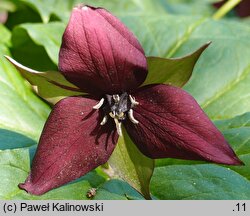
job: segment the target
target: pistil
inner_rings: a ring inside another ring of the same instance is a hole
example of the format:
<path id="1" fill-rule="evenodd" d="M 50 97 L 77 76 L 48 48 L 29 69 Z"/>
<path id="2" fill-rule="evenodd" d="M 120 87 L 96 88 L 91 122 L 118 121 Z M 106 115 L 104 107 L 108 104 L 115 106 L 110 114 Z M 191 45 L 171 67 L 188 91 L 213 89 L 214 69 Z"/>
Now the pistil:
<path id="1" fill-rule="evenodd" d="M 122 135 L 122 129 L 121 124 L 126 118 L 127 115 L 128 117 L 132 123 L 137 124 L 140 122 L 134 118 L 133 111 L 133 107 L 140 104 L 135 100 L 135 98 L 125 92 L 126 93 L 124 93 L 120 95 L 117 94 L 113 95 L 105 95 L 105 98 L 103 98 L 92 108 L 96 110 L 101 108 L 105 115 L 104 116 L 100 124 L 100 125 L 104 125 L 106 124 L 108 120 L 108 116 L 109 116 L 114 119 L 115 124 L 116 126 L 117 132 L 121 137 Z"/>

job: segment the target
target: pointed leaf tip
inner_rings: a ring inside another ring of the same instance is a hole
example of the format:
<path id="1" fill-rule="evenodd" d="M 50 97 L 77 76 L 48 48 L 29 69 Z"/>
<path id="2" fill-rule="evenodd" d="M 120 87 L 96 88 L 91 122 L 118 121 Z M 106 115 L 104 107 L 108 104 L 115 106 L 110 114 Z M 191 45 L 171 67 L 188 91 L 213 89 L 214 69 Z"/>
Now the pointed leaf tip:
<path id="1" fill-rule="evenodd" d="M 69 82 L 67 81 L 61 73 L 56 71 L 42 72 L 34 70 L 23 65 L 19 63 L 10 57 L 6 55 L 3 56 L 20 72 L 20 73 L 32 86 L 34 91 L 41 97 L 46 100 L 50 103 L 54 104 L 56 103 L 63 98 L 69 96 L 84 95 L 85 93 L 81 91 L 80 90 L 80 89 Z"/>
<path id="2" fill-rule="evenodd" d="M 191 76 L 195 65 L 201 55 L 205 50 L 205 49 L 213 42 L 209 41 L 194 52 L 183 57 L 179 58 L 171 58 L 151 57 L 147 57 L 148 69 L 148 75 L 143 85 L 162 83 L 176 86 L 181 87 L 187 83 Z"/>

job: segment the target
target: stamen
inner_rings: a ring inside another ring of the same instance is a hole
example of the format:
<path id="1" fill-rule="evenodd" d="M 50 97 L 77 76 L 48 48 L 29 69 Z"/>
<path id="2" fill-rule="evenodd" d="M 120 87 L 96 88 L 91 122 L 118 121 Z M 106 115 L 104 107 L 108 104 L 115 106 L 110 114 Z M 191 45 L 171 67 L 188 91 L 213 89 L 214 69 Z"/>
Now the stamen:
<path id="1" fill-rule="evenodd" d="M 110 117 L 115 118 L 115 111 L 109 113 Z"/>
<path id="2" fill-rule="evenodd" d="M 117 118 L 114 118 L 114 119 L 116 126 L 117 132 L 119 136 L 122 136 L 122 133 L 121 122 L 119 122 Z"/>
<path id="3" fill-rule="evenodd" d="M 81 9 L 83 10 L 87 10 L 89 9 L 85 6 Z"/>
<path id="4" fill-rule="evenodd" d="M 135 98 L 130 95 L 129 94 L 129 98 L 131 102 L 131 103 L 133 106 L 138 105 L 139 105 L 139 102 L 136 101 Z"/>
<path id="5" fill-rule="evenodd" d="M 108 120 L 108 116 L 106 116 L 108 115 L 104 116 L 101 123 L 99 124 L 101 125 L 105 125 L 106 124 Z"/>
<path id="6" fill-rule="evenodd" d="M 122 112 L 118 114 L 118 118 L 123 118 L 124 117 L 124 113 Z"/>
<path id="7" fill-rule="evenodd" d="M 120 101 L 120 96 L 116 94 L 117 95 L 113 95 L 113 98 L 116 104 L 117 103 Z"/>
<path id="8" fill-rule="evenodd" d="M 94 107 L 93 105 L 93 109 L 97 109 L 96 110 L 100 109 L 104 102 L 104 98 L 102 98 Z"/>
<path id="9" fill-rule="evenodd" d="M 110 117 L 114 120 L 116 127 L 117 132 L 119 136 L 122 136 L 122 127 L 121 125 L 124 120 L 128 117 L 130 121 L 134 124 L 138 124 L 139 122 L 140 121 L 136 120 L 133 114 L 133 107 L 134 107 L 139 104 L 133 96 L 128 94 L 127 92 L 123 92 L 125 93 L 111 95 L 107 94 L 105 95 L 105 99 L 103 98 L 92 108 L 97 109 L 101 108 L 104 114 L 104 116 L 100 124 L 101 125 L 105 125 Z"/>
<path id="10" fill-rule="evenodd" d="M 140 122 L 134 118 L 133 114 L 133 110 L 131 108 L 128 112 L 129 119 L 130 119 L 132 123 L 137 124 Z"/>

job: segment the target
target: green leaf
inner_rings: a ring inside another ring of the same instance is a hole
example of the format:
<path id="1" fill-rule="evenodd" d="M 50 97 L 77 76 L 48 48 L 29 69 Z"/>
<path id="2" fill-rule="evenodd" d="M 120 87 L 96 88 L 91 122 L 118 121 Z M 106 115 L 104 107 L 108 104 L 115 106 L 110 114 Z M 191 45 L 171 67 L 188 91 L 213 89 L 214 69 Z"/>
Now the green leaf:
<path id="1" fill-rule="evenodd" d="M 37 196 L 31 195 L 22 190 L 19 189 L 17 193 L 12 195 L 11 197 L 8 197 L 8 199 L 15 200 L 87 200 L 86 196 L 87 192 L 91 187 L 91 185 L 86 181 L 79 181 L 81 182 L 72 183 L 53 190 L 41 196 Z"/>
<path id="2" fill-rule="evenodd" d="M 218 22 L 212 21 L 207 21 L 193 32 L 186 44 L 182 46 L 177 53 L 178 55 L 194 47 L 197 43 L 208 40 L 211 40 L 213 43 L 197 64 L 192 77 L 189 83 L 185 87 L 198 101 L 212 119 L 227 119 L 244 113 L 250 110 L 250 97 L 249 93 L 250 89 L 249 83 L 250 79 L 250 63 L 249 59 L 250 55 L 250 51 L 248 48 L 250 45 L 250 28 L 235 22 L 230 22 L 222 21 Z"/>
<path id="3" fill-rule="evenodd" d="M 92 198 L 95 200 L 142 200 L 144 199 L 142 195 L 141 195 L 127 183 L 116 179 L 114 179 L 104 183 L 101 187 L 97 188 L 96 193 L 96 195 Z"/>
<path id="4" fill-rule="evenodd" d="M 155 0 L 132 0 L 128 2 L 127 0 L 123 0 L 101 1 L 85 0 L 84 2 L 80 0 L 69 0 L 65 1 L 57 0 L 48 0 L 44 1 L 30 0 L 23 0 L 23 2 L 30 6 L 39 13 L 44 23 L 48 23 L 52 15 L 54 15 L 64 22 L 67 22 L 70 16 L 70 13 L 74 6 L 78 5 L 80 3 L 88 4 L 93 6 L 100 7 L 104 7 L 109 10 L 113 11 L 116 15 L 120 14 L 129 13 L 135 14 L 133 13 L 155 13 L 156 10 L 159 13 L 165 13 L 166 11 L 165 9 L 159 1 L 155 2 Z"/>
<path id="5" fill-rule="evenodd" d="M 14 28 L 12 38 L 13 46 L 12 51 L 15 58 L 16 59 L 29 67 L 45 71 L 48 70 L 56 70 L 55 66 L 58 62 L 59 48 L 61 44 L 61 38 L 63 34 L 64 28 L 67 27 L 63 24 L 58 22 L 46 24 L 23 24 L 18 26 Z M 29 60 L 32 59 L 32 61 Z"/>
<path id="6" fill-rule="evenodd" d="M 13 2 L 11 2 L 7 0 L 1 0 L 0 5 L 0 12 L 4 11 L 8 11 L 12 12 L 16 10 L 16 8 Z"/>
<path id="7" fill-rule="evenodd" d="M 152 179 L 151 187 L 151 191 L 153 195 L 160 199 L 181 200 L 186 199 L 191 200 L 195 200 L 199 199 L 204 200 L 211 200 L 244 199 L 250 199 L 250 182 L 232 170 L 215 165 L 171 165 L 173 166 L 160 167 L 155 169 L 155 173 Z"/>
<path id="8" fill-rule="evenodd" d="M 0 189 L 0 199 L 4 200 L 9 199 L 11 199 L 13 195 L 17 194 L 20 190 L 17 186 L 20 182 L 25 180 L 27 173 L 29 169 L 29 163 L 28 159 L 29 153 L 27 149 L 21 149 L 17 150 L 10 150 L 0 151 L 0 171 L 1 169 L 0 176 L 1 180 Z"/>
<path id="9" fill-rule="evenodd" d="M 6 29 L 4 25 L 0 24 L 0 33 L 1 31 L 0 43 L 7 45 L 10 43 L 11 36 L 11 32 L 10 34 L 9 30 Z"/>
<path id="10" fill-rule="evenodd" d="M 162 0 L 157 0 L 162 3 L 162 5 L 166 7 L 168 12 L 172 14 L 181 15 L 197 15 L 210 16 L 214 13 L 215 9 L 215 8 L 212 7 L 212 3 L 217 2 L 219 1 L 217 0 L 201 0 L 203 1 L 197 0 L 170 0 L 166 1 Z"/>
<path id="11" fill-rule="evenodd" d="M 250 167 L 250 141 L 249 139 L 250 129 L 249 127 L 247 128 L 237 128 L 224 131 L 223 132 L 224 135 L 229 142 L 230 144 L 233 148 L 238 157 L 244 162 L 245 166 L 239 166 L 231 167 L 231 169 L 237 172 L 248 179 L 249 181 L 250 179 L 250 171 L 249 173 Z"/>
<path id="12" fill-rule="evenodd" d="M 36 96 L 33 93 L 29 87 L 25 85 L 24 81 L 15 69 L 3 56 L 0 56 L 0 91 L 1 93 L 0 102 L 3 106 L 0 106 L 0 128 L 17 132 L 29 137 L 35 140 L 37 140 L 43 127 L 45 121 L 49 113 L 50 109 L 47 104 L 42 101 Z M 9 50 L 5 47 L 0 45 L 0 53 L 9 55 Z"/>
<path id="13" fill-rule="evenodd" d="M 163 83 L 177 86 L 181 87 L 186 84 L 187 80 L 188 81 L 192 74 L 192 72 L 196 63 L 203 52 L 210 44 L 211 43 L 207 43 L 194 52 L 186 56 L 179 58 L 167 59 L 169 58 L 149 57 L 147 59 L 148 67 L 148 71 L 149 71 L 146 79 L 143 85 L 152 84 Z"/>
<path id="14" fill-rule="evenodd" d="M 35 145 L 36 145 L 36 141 L 35 141 L 32 139 L 19 133 L 17 133 L 13 131 L 2 129 L 0 129 L 0 148 L 1 150 L 17 148 L 29 147 Z"/>
<path id="15" fill-rule="evenodd" d="M 219 120 L 215 121 L 216 126 L 222 131 L 237 128 L 246 128 L 250 127 L 250 112 L 248 112 L 242 115 L 237 116 L 233 118 L 224 120 Z"/>
<path id="16" fill-rule="evenodd" d="M 43 1 L 31 0 L 21 0 L 25 3 L 31 7 L 39 13 L 44 23 L 48 23 L 52 14 L 53 14 L 60 18 L 61 19 L 66 20 L 64 21 L 68 20 L 70 13 L 70 12 L 75 4 L 82 3 L 82 1 L 80 0 L 69 0 L 65 1 L 57 0 L 47 0 Z"/>
<path id="17" fill-rule="evenodd" d="M 207 163 L 203 161 L 187 160 L 178 159 L 168 158 L 162 158 L 164 159 L 159 159 L 155 160 L 155 166 L 158 167 L 162 167 L 170 165 L 189 165 L 198 164 L 202 164 Z"/>
<path id="18" fill-rule="evenodd" d="M 109 164 L 116 174 L 122 178 L 143 195 L 146 199 L 150 199 L 149 185 L 150 181 L 154 168 L 154 160 L 151 159 L 143 155 L 137 148 L 130 138 L 125 130 L 123 130 L 123 137 L 120 136 L 116 147 L 109 160 Z"/>
<path id="19" fill-rule="evenodd" d="M 25 30 L 36 45 L 43 45 L 49 56 L 56 65 L 57 65 L 59 52 L 58 47 L 60 47 L 61 43 L 61 37 L 63 34 L 65 27 L 65 25 L 61 23 L 57 22 L 51 22 L 53 23 L 43 24 L 23 24 L 19 26 L 18 26 L 16 30 L 19 28 Z"/>
<path id="20" fill-rule="evenodd" d="M 234 170 L 243 176 L 250 180 L 250 138 L 249 140 L 250 134 L 250 114 L 249 112 L 231 119 L 225 120 L 216 121 L 216 126 L 220 128 L 223 132 L 224 135 L 236 153 L 239 157 L 245 164 L 245 166 L 231 166 L 230 168 Z"/>
<path id="21" fill-rule="evenodd" d="M 43 22 L 47 23 L 54 15 L 59 19 L 65 22 L 67 22 L 69 18 L 71 10 L 74 6 L 80 3 L 88 4 L 94 6 L 99 7 L 103 7 L 110 11 L 116 15 L 133 14 L 131 15 L 140 14 L 181 14 L 210 16 L 214 13 L 215 9 L 211 6 L 211 2 L 217 1 L 215 0 L 202 0 L 204 1 L 196 0 L 167 0 L 169 1 L 161 0 L 129 0 L 131 1 L 123 0 L 101 1 L 85 0 L 84 2 L 80 0 L 67 0 L 69 1 L 51 0 L 40 1 L 34 0 L 23 0 L 23 2 L 30 6 L 39 13 L 43 21 Z"/>
<path id="22" fill-rule="evenodd" d="M 11 57 L 5 56 L 16 68 L 22 75 L 27 81 L 29 81 L 32 86 L 34 91 L 41 97 L 49 102 L 53 104 L 57 103 L 60 100 L 68 96 L 70 96 L 83 95 L 84 93 L 80 91 L 80 89 L 69 82 L 68 82 L 60 72 L 53 71 L 45 72 L 40 72 L 26 67 L 17 62 L 13 59 Z"/>
<path id="23" fill-rule="evenodd" d="M 42 21 L 40 17 L 34 10 L 27 6 L 23 4 L 23 2 L 19 0 L 11 0 L 14 4 L 15 1 L 15 8 L 17 10 L 10 12 L 12 13 L 8 13 L 8 18 L 5 24 L 8 28 L 12 30 L 14 27 L 22 23 L 31 23 L 40 22 Z"/>

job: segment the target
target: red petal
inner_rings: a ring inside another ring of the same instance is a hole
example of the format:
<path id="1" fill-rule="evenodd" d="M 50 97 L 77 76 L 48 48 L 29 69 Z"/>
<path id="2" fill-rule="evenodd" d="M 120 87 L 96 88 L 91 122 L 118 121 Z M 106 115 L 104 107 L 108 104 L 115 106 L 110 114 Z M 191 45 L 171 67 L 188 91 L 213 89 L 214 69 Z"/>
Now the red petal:
<path id="1" fill-rule="evenodd" d="M 100 165 L 106 162 L 110 156 L 117 142 L 118 138 L 113 127 L 113 122 L 108 122 L 105 126 L 100 126 L 101 116 L 98 111 L 94 111 L 92 108 L 96 103 L 97 101 L 89 98 L 77 97 L 69 97 L 56 104 L 47 121 L 41 136 L 37 151 L 32 164 L 31 172 L 24 184 L 20 184 L 19 187 L 32 194 L 39 195 L 44 193 L 54 188 L 58 187 L 83 175 Z"/>
<path id="2" fill-rule="evenodd" d="M 115 94 L 135 89 L 142 84 L 146 77 L 147 73 L 147 64 L 143 49 L 135 37 L 119 20 L 104 9 L 85 6 L 74 8 L 68 25 L 63 36 L 63 40 L 60 51 L 59 62 L 59 68 L 68 80 L 86 92 L 97 95 L 106 93 L 111 94 Z"/>
<path id="3" fill-rule="evenodd" d="M 221 133 L 209 119 L 199 106 L 192 96 L 180 88 L 164 85 L 153 85 L 149 86 L 146 86 L 133 95 L 140 104 L 132 109 L 134 109 L 134 117 L 140 122 L 137 125 L 132 123 L 128 120 L 125 122 L 125 126 L 132 139 L 141 151 L 147 156 L 153 158 L 163 158 L 167 157 L 183 159 L 198 160 L 202 160 L 225 164 L 237 165 L 242 163 L 237 157 Z"/>

